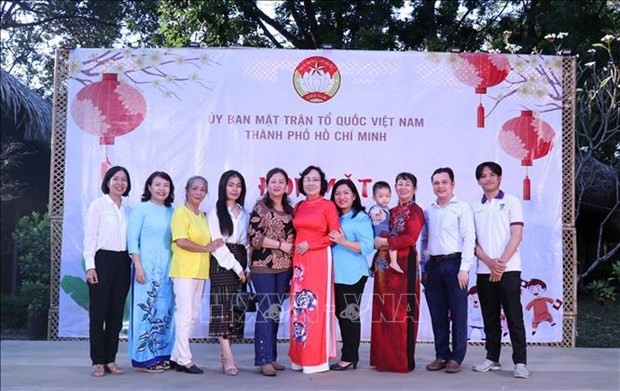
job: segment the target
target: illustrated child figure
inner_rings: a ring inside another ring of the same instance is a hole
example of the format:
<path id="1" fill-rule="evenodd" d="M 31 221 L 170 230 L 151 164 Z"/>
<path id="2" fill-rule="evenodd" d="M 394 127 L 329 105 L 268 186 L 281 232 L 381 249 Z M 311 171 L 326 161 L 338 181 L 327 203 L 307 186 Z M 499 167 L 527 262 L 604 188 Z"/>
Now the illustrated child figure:
<path id="1" fill-rule="evenodd" d="M 472 286 L 468 292 L 468 299 L 469 303 L 468 308 L 468 335 L 467 340 L 471 340 L 472 333 L 474 330 L 478 330 L 483 341 L 487 338 L 484 331 L 484 324 L 480 304 L 479 298 L 476 286 Z"/>
<path id="2" fill-rule="evenodd" d="M 551 326 L 555 326 L 556 324 L 548 308 L 548 304 L 551 304 L 553 309 L 559 310 L 564 301 L 558 299 L 554 299 L 547 297 L 543 297 L 542 295 L 547 289 L 545 282 L 539 279 L 534 278 L 528 282 L 527 289 L 534 298 L 534 299 L 527 304 L 525 308 L 526 311 L 533 310 L 532 327 L 532 335 L 536 334 L 539 324 L 543 322 L 548 322 Z"/>
<path id="3" fill-rule="evenodd" d="M 389 205 L 391 198 L 391 189 L 388 183 L 383 181 L 378 181 L 373 186 L 373 199 L 376 203 L 369 208 L 369 213 L 372 223 L 375 237 L 389 237 L 390 231 L 389 226 L 390 216 Z M 389 260 L 389 267 L 400 273 L 405 273 L 398 264 L 397 259 L 397 250 L 379 250 L 378 262 L 380 267 L 385 267 L 386 259 L 386 252 L 389 252 L 388 258 Z"/>

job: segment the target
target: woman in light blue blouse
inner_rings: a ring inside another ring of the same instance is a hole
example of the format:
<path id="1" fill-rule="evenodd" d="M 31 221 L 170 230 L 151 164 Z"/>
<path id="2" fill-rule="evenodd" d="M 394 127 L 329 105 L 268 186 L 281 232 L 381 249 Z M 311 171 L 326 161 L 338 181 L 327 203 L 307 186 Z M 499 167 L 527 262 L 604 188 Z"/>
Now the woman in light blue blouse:
<path id="1" fill-rule="evenodd" d="M 151 174 L 146 181 L 141 203 L 135 207 L 130 216 L 128 224 L 128 249 L 133 261 L 133 280 L 131 288 L 131 300 L 128 353 L 133 367 L 140 371 L 152 373 L 159 373 L 170 367 L 170 357 L 174 340 L 174 298 L 172 282 L 169 276 L 171 257 L 171 230 L 170 223 L 173 211 L 171 205 L 174 199 L 174 186 L 169 174 L 157 171 Z"/>
<path id="2" fill-rule="evenodd" d="M 360 320 L 360 300 L 369 274 L 368 262 L 366 256 L 374 252 L 374 237 L 371 221 L 362 206 L 359 194 L 353 182 L 349 179 L 342 179 L 337 181 L 333 188 L 331 199 L 335 204 L 339 214 L 341 230 L 329 232 L 330 239 L 335 243 L 333 247 L 333 257 L 336 307 L 336 313 L 339 323 L 343 344 L 340 362 L 330 365 L 331 370 L 339 371 L 357 368 L 361 329 Z"/>

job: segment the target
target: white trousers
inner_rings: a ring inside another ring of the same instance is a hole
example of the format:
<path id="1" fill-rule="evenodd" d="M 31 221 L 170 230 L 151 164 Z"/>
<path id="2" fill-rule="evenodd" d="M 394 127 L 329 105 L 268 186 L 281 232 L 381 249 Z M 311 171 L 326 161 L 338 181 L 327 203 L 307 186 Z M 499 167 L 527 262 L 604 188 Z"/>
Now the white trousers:
<path id="1" fill-rule="evenodd" d="M 190 350 L 189 341 L 193 327 L 200 316 L 202 297 L 205 280 L 201 279 L 177 278 L 173 278 L 173 287 L 175 295 L 175 304 L 176 308 L 175 321 L 175 340 L 173 349 L 171 355 L 171 360 L 180 365 L 187 365 L 192 363 L 192 355 Z"/>

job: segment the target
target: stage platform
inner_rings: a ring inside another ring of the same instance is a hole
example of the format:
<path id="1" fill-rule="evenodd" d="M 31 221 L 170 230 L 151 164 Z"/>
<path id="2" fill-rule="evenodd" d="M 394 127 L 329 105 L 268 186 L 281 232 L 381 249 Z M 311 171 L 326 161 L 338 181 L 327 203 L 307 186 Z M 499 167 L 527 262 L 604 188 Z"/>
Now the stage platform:
<path id="1" fill-rule="evenodd" d="M 363 343 L 360 350 L 361 360 L 357 370 L 306 375 L 287 369 L 270 378 L 261 375 L 253 365 L 254 351 L 253 344 L 237 344 L 232 346 L 240 370 L 236 377 L 224 376 L 219 365 L 219 346 L 215 344 L 192 344 L 193 359 L 206 372 L 201 375 L 192 375 L 173 371 L 157 374 L 138 372 L 131 368 L 127 356 L 127 343 L 122 341 L 117 361 L 127 372 L 121 376 L 106 375 L 102 378 L 91 377 L 87 341 L 67 341 L 61 342 L 39 341 L 1 340 L 1 391 L 50 390 L 64 391 L 73 390 L 87 391 L 92 390 L 135 391 L 142 390 L 223 390 L 227 391 L 240 390 L 383 390 L 503 390 L 620 390 L 620 349 L 602 349 L 530 347 L 528 351 L 528 364 L 531 374 L 530 379 L 514 379 L 510 348 L 503 347 L 501 363 L 504 368 L 499 372 L 475 373 L 470 368 L 484 359 L 484 348 L 470 346 L 461 373 L 429 372 L 423 367 L 434 359 L 433 344 L 418 344 L 416 348 L 416 368 L 412 373 L 400 374 L 379 372 L 369 366 L 369 343 Z M 279 346 L 279 361 L 287 366 L 291 363 L 286 355 L 288 345 L 282 342 Z"/>

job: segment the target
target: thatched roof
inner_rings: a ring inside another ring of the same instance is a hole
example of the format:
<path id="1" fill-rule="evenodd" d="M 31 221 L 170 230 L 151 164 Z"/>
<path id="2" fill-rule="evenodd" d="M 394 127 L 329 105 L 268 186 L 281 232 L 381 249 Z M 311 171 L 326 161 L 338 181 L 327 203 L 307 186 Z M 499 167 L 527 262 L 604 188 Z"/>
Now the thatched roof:
<path id="1" fill-rule="evenodd" d="M 604 210 L 608 210 L 615 207 L 620 200 L 620 167 L 616 167 L 604 163 L 593 157 L 585 158 L 578 154 L 576 155 L 576 166 L 578 170 L 576 181 L 576 186 L 578 201 L 581 194 L 581 202 L 587 206 Z M 615 218 L 620 219 L 620 211 Z"/>
<path id="2" fill-rule="evenodd" d="M 3 117 L 8 117 L 15 123 L 15 129 L 24 140 L 34 140 L 48 143 L 51 136 L 52 110 L 52 106 L 50 102 L 44 99 L 39 95 L 31 90 L 7 72 L 0 70 L 0 104 Z"/>

